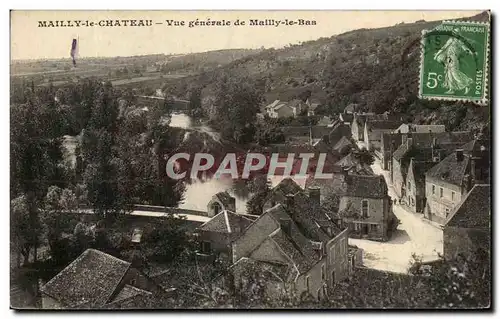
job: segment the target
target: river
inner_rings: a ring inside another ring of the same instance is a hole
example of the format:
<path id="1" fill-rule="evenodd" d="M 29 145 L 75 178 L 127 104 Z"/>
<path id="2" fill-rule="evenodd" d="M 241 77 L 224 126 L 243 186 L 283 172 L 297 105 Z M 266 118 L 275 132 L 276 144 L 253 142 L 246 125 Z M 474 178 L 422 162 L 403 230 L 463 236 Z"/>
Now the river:
<path id="1" fill-rule="evenodd" d="M 205 211 L 210 200 L 215 193 L 226 191 L 236 198 L 236 211 L 242 213 L 246 213 L 246 204 L 249 198 L 249 193 L 242 190 L 239 196 L 235 194 L 235 185 L 233 181 L 229 179 L 223 179 L 211 178 L 211 179 L 200 181 L 196 181 L 186 185 L 185 199 L 182 204 L 179 205 L 180 208 Z M 183 113 L 173 113 L 171 119 L 170 126 L 194 130 L 205 133 L 212 137 L 216 141 L 220 140 L 220 134 L 209 127 L 201 124 L 197 124 L 187 115 Z"/>

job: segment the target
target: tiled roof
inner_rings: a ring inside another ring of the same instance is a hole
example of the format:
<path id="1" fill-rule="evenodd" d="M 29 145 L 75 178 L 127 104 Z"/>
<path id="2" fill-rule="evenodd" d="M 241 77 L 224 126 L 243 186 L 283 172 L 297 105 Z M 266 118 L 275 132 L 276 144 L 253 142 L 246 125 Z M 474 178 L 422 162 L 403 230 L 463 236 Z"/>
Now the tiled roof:
<path id="1" fill-rule="evenodd" d="M 386 181 L 382 175 L 368 176 L 370 175 L 362 175 L 348 174 L 346 180 L 347 188 L 345 192 L 346 196 L 360 197 L 369 198 L 383 198 L 387 196 L 388 192 Z"/>
<path id="2" fill-rule="evenodd" d="M 280 102 L 280 100 L 275 100 L 275 101 L 265 107 L 267 109 L 274 109 Z"/>
<path id="3" fill-rule="evenodd" d="M 342 136 L 342 138 L 333 146 L 333 150 L 340 151 L 346 147 L 354 146 L 354 144 L 348 137 L 344 136 Z"/>
<path id="4" fill-rule="evenodd" d="M 225 191 L 224 192 L 220 192 L 214 195 L 214 196 L 218 198 L 218 200 L 224 204 L 225 205 L 232 203 L 233 198 L 230 194 Z"/>
<path id="5" fill-rule="evenodd" d="M 351 123 L 353 120 L 353 114 L 347 113 L 343 113 L 339 115 L 341 116 L 343 121 L 346 122 L 347 122 Z"/>
<path id="6" fill-rule="evenodd" d="M 452 212 L 445 225 L 449 226 L 465 228 L 491 228 L 491 189 L 489 184 L 476 184 L 463 200 L 457 208 Z"/>
<path id="7" fill-rule="evenodd" d="M 352 133 L 350 128 L 349 125 L 340 122 L 332 128 L 328 134 L 329 140 L 330 145 L 334 145 L 343 137 L 350 137 Z"/>
<path id="8" fill-rule="evenodd" d="M 127 299 L 135 297 L 139 295 L 150 296 L 152 295 L 152 293 L 148 291 L 129 285 L 125 285 L 121 291 L 116 295 L 110 303 L 114 303 L 121 302 Z"/>
<path id="9" fill-rule="evenodd" d="M 294 194 L 302 190 L 302 188 L 291 178 L 285 178 L 277 185 L 272 189 L 272 192 L 280 192 L 284 195 L 290 194 Z"/>
<path id="10" fill-rule="evenodd" d="M 248 218 L 232 212 L 224 210 L 205 223 L 199 227 L 199 230 L 205 231 L 225 233 L 234 233 L 232 232 L 240 233 L 250 225 L 253 221 Z"/>
<path id="11" fill-rule="evenodd" d="M 97 308 L 101 307 L 107 303 L 130 266 L 130 263 L 94 249 L 88 249 L 83 253 L 69 265 L 42 287 L 41 291 L 46 294 L 62 303 L 65 307 L 72 308 Z"/>
<path id="12" fill-rule="evenodd" d="M 474 140 L 462 146 L 463 152 L 463 156 L 462 160 L 457 160 L 457 152 L 453 152 L 439 163 L 426 172 L 426 176 L 442 180 L 452 184 L 460 186 L 464 180 L 466 174 L 470 174 L 470 154 L 479 152 L 481 147 L 485 147 L 485 151 L 488 152 L 489 148 L 489 141 L 482 141 Z M 489 157 L 489 153 L 484 155 Z M 489 169 L 489 167 L 484 167 L 485 169 Z"/>
<path id="13" fill-rule="evenodd" d="M 411 168 L 413 172 L 414 178 L 416 182 L 423 183 L 425 182 L 425 173 L 436 164 L 436 162 L 430 161 L 411 161 L 412 168 Z"/>
<path id="14" fill-rule="evenodd" d="M 400 121 L 380 120 L 370 120 L 369 119 L 368 124 L 369 129 L 374 130 L 391 130 L 397 128 L 401 123 Z"/>

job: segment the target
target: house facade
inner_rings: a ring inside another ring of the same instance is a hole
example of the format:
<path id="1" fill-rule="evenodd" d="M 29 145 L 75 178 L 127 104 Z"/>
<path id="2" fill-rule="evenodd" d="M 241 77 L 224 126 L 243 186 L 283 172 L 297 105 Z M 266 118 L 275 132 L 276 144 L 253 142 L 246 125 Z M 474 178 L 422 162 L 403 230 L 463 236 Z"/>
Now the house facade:
<path id="1" fill-rule="evenodd" d="M 232 244 L 257 217 L 258 216 L 245 215 L 237 214 L 230 211 L 224 210 L 202 225 L 196 230 L 196 237 L 199 244 L 198 254 L 211 260 L 223 258 L 224 259 L 229 260 L 232 255 L 231 248 Z"/>
<path id="2" fill-rule="evenodd" d="M 445 132 L 445 125 L 421 125 L 409 123 L 404 123 L 394 130 L 395 133 L 400 133 L 404 134 L 411 133 L 441 133 Z"/>
<path id="3" fill-rule="evenodd" d="M 350 231 L 349 236 L 355 238 L 363 238 L 381 241 L 387 241 L 397 226 L 398 222 L 392 210 L 392 201 L 388 194 L 387 185 L 382 175 L 375 176 L 365 175 L 345 174 L 345 178 L 346 190 L 340 200 L 338 216 L 348 225 Z"/>
<path id="4" fill-rule="evenodd" d="M 281 294 L 277 291 L 286 291 L 299 298 L 306 294 L 320 300 L 327 297 L 327 290 L 346 277 L 349 272 L 348 251 L 348 229 L 339 228 L 332 216 L 320 208 L 320 195 L 318 189 L 313 189 L 311 194 L 300 192 L 294 195 L 288 194 L 284 203 L 279 203 L 267 211 L 248 227 L 241 237 L 233 243 L 234 280 L 236 289 L 245 289 L 251 274 L 242 270 L 247 268 L 237 265 L 258 264 L 260 268 L 274 269 L 274 273 L 279 275 L 279 280 L 269 278 L 265 283 L 267 296 L 274 298 Z"/>
<path id="5" fill-rule="evenodd" d="M 491 188 L 489 184 L 476 184 L 449 216 L 443 228 L 443 246 L 445 258 L 449 259 L 456 258 L 459 254 L 467 257 L 473 254 L 481 253 L 487 256 L 491 255 Z"/>
<path id="6" fill-rule="evenodd" d="M 459 204 L 474 185 L 480 183 L 489 183 L 490 154 L 489 147 L 489 141 L 476 139 L 466 144 L 461 148 L 456 150 L 439 163 L 426 172 L 425 176 L 426 190 L 426 207 L 424 213 L 426 218 L 442 224 L 446 221 L 451 213 Z"/>
<path id="7" fill-rule="evenodd" d="M 380 120 L 373 120 L 367 119 L 365 123 L 364 130 L 364 140 L 367 150 L 376 150 L 379 152 L 381 151 L 382 139 L 382 135 L 385 133 L 390 133 L 402 123 L 400 121 Z"/>
<path id="8" fill-rule="evenodd" d="M 415 213 L 423 213 L 426 205 L 425 180 L 425 172 L 435 165 L 436 165 L 436 162 L 428 161 L 416 161 L 413 157 L 410 161 L 406 182 L 406 190 L 405 197 L 403 197 L 403 204 L 407 206 L 409 210 Z"/>
<path id="9" fill-rule="evenodd" d="M 280 118 L 293 117 L 294 115 L 294 109 L 287 104 L 289 103 L 278 100 L 275 100 L 274 102 L 270 104 L 265 107 L 265 110 L 268 116 L 272 118 Z"/>

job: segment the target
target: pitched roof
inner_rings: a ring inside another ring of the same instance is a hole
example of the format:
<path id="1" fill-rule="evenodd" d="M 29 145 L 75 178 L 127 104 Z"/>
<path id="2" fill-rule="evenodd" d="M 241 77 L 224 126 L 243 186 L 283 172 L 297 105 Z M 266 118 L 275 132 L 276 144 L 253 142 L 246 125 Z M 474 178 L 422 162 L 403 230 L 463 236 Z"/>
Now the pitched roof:
<path id="1" fill-rule="evenodd" d="M 345 148 L 346 147 L 354 146 L 354 144 L 350 139 L 345 136 L 341 136 L 343 137 L 333 146 L 333 150 L 339 151 Z"/>
<path id="2" fill-rule="evenodd" d="M 410 124 L 405 124 L 407 123 L 403 124 L 394 131 L 396 131 L 399 129 L 403 129 L 403 126 L 407 126 L 407 128 L 409 132 L 422 133 L 429 133 L 430 130 L 433 133 L 438 133 L 445 132 L 445 125 L 428 125 Z"/>
<path id="3" fill-rule="evenodd" d="M 235 232 L 239 233 L 248 227 L 253 221 L 253 220 L 238 214 L 225 210 L 224 210 L 199 227 L 198 229 L 204 231 L 216 232 L 225 233 L 231 233 Z"/>
<path id="4" fill-rule="evenodd" d="M 476 184 L 451 214 L 445 224 L 447 226 L 466 228 L 491 228 L 491 189 L 489 184 Z"/>
<path id="5" fill-rule="evenodd" d="M 216 193 L 213 197 L 216 197 L 219 201 L 225 205 L 232 203 L 233 199 L 233 198 L 227 191 L 223 191 L 223 192 Z"/>
<path id="6" fill-rule="evenodd" d="M 368 125 L 369 129 L 374 130 L 392 130 L 398 127 L 400 127 L 399 126 L 401 122 L 400 121 L 382 120 L 368 120 Z"/>
<path id="7" fill-rule="evenodd" d="M 281 282 L 282 280 L 289 281 L 293 280 L 297 277 L 297 272 L 296 268 L 291 265 L 287 265 L 273 262 L 257 260 L 245 257 L 242 257 L 230 267 L 234 269 L 237 268 L 244 269 L 253 273 L 266 276 L 268 280 Z"/>
<path id="8" fill-rule="evenodd" d="M 375 176 L 365 175 L 350 174 L 346 176 L 346 183 L 347 187 L 345 192 L 345 196 L 361 197 L 368 198 L 385 198 L 388 194 L 388 190 L 386 181 L 382 175 L 373 175 Z"/>
<path id="9" fill-rule="evenodd" d="M 110 303 L 115 303 L 122 302 L 127 299 L 135 297 L 139 295 L 150 296 L 152 295 L 152 292 L 147 291 L 127 284 L 123 288 L 112 300 Z"/>
<path id="10" fill-rule="evenodd" d="M 350 124 L 353 120 L 353 114 L 349 113 L 341 113 L 340 116 L 344 122 L 349 122 Z"/>
<path id="11" fill-rule="evenodd" d="M 410 166 L 411 164 L 411 170 L 412 170 L 415 181 L 419 183 L 424 183 L 425 181 L 425 173 L 436 164 L 436 162 L 430 161 L 411 161 Z"/>
<path id="12" fill-rule="evenodd" d="M 88 249 L 41 288 L 41 291 L 62 303 L 65 307 L 72 308 L 97 308 L 101 307 L 107 303 L 125 274 L 130 267 L 130 263 L 119 259 L 110 255 L 94 249 Z"/>
<path id="13" fill-rule="evenodd" d="M 349 125 L 339 122 L 332 128 L 328 134 L 329 144 L 334 145 L 343 137 L 350 137 L 352 133 L 350 128 Z"/>
<path id="14" fill-rule="evenodd" d="M 281 101 L 279 100 L 275 100 L 275 101 L 265 107 L 267 109 L 274 109 Z"/>
<path id="15" fill-rule="evenodd" d="M 488 143 L 490 142 L 474 140 L 462 146 L 463 153 L 462 160 L 457 160 L 457 152 L 453 152 L 439 163 L 426 172 L 426 176 L 436 178 L 452 184 L 460 186 L 464 180 L 465 176 L 470 173 L 470 155 L 481 151 L 481 147 L 484 147 L 487 152 L 489 148 Z M 489 158 L 489 154 L 485 154 L 488 158 Z M 489 168 L 488 166 L 483 168 Z"/>
<path id="16" fill-rule="evenodd" d="M 348 105 L 347 105 L 344 110 L 344 113 L 350 112 L 352 113 L 358 110 L 359 106 L 358 104 L 352 103 Z"/>
<path id="17" fill-rule="evenodd" d="M 302 190 L 302 189 L 292 178 L 288 177 L 289 178 L 285 178 L 279 182 L 279 184 L 275 186 L 272 190 L 272 192 L 280 192 L 284 195 L 290 194 L 294 194 Z"/>

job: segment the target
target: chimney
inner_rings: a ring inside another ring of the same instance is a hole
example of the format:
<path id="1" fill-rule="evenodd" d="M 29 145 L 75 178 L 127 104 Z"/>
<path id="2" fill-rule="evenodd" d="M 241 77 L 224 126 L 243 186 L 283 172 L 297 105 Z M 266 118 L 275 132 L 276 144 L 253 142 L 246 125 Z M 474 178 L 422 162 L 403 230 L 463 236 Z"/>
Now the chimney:
<path id="1" fill-rule="evenodd" d="M 456 158 L 457 162 L 461 162 L 463 159 L 463 149 L 456 149 Z M 471 161 L 471 171 L 472 169 L 472 162 L 474 161 Z"/>
<path id="2" fill-rule="evenodd" d="M 308 192 L 309 198 L 311 202 L 316 208 L 320 206 L 320 205 L 321 199 L 320 201 L 321 194 L 321 190 L 319 187 L 313 186 L 309 186 L 308 188 Z"/>
<path id="3" fill-rule="evenodd" d="M 294 203 L 294 194 L 288 194 L 286 195 L 285 204 L 285 208 L 289 209 L 293 207 Z"/>

